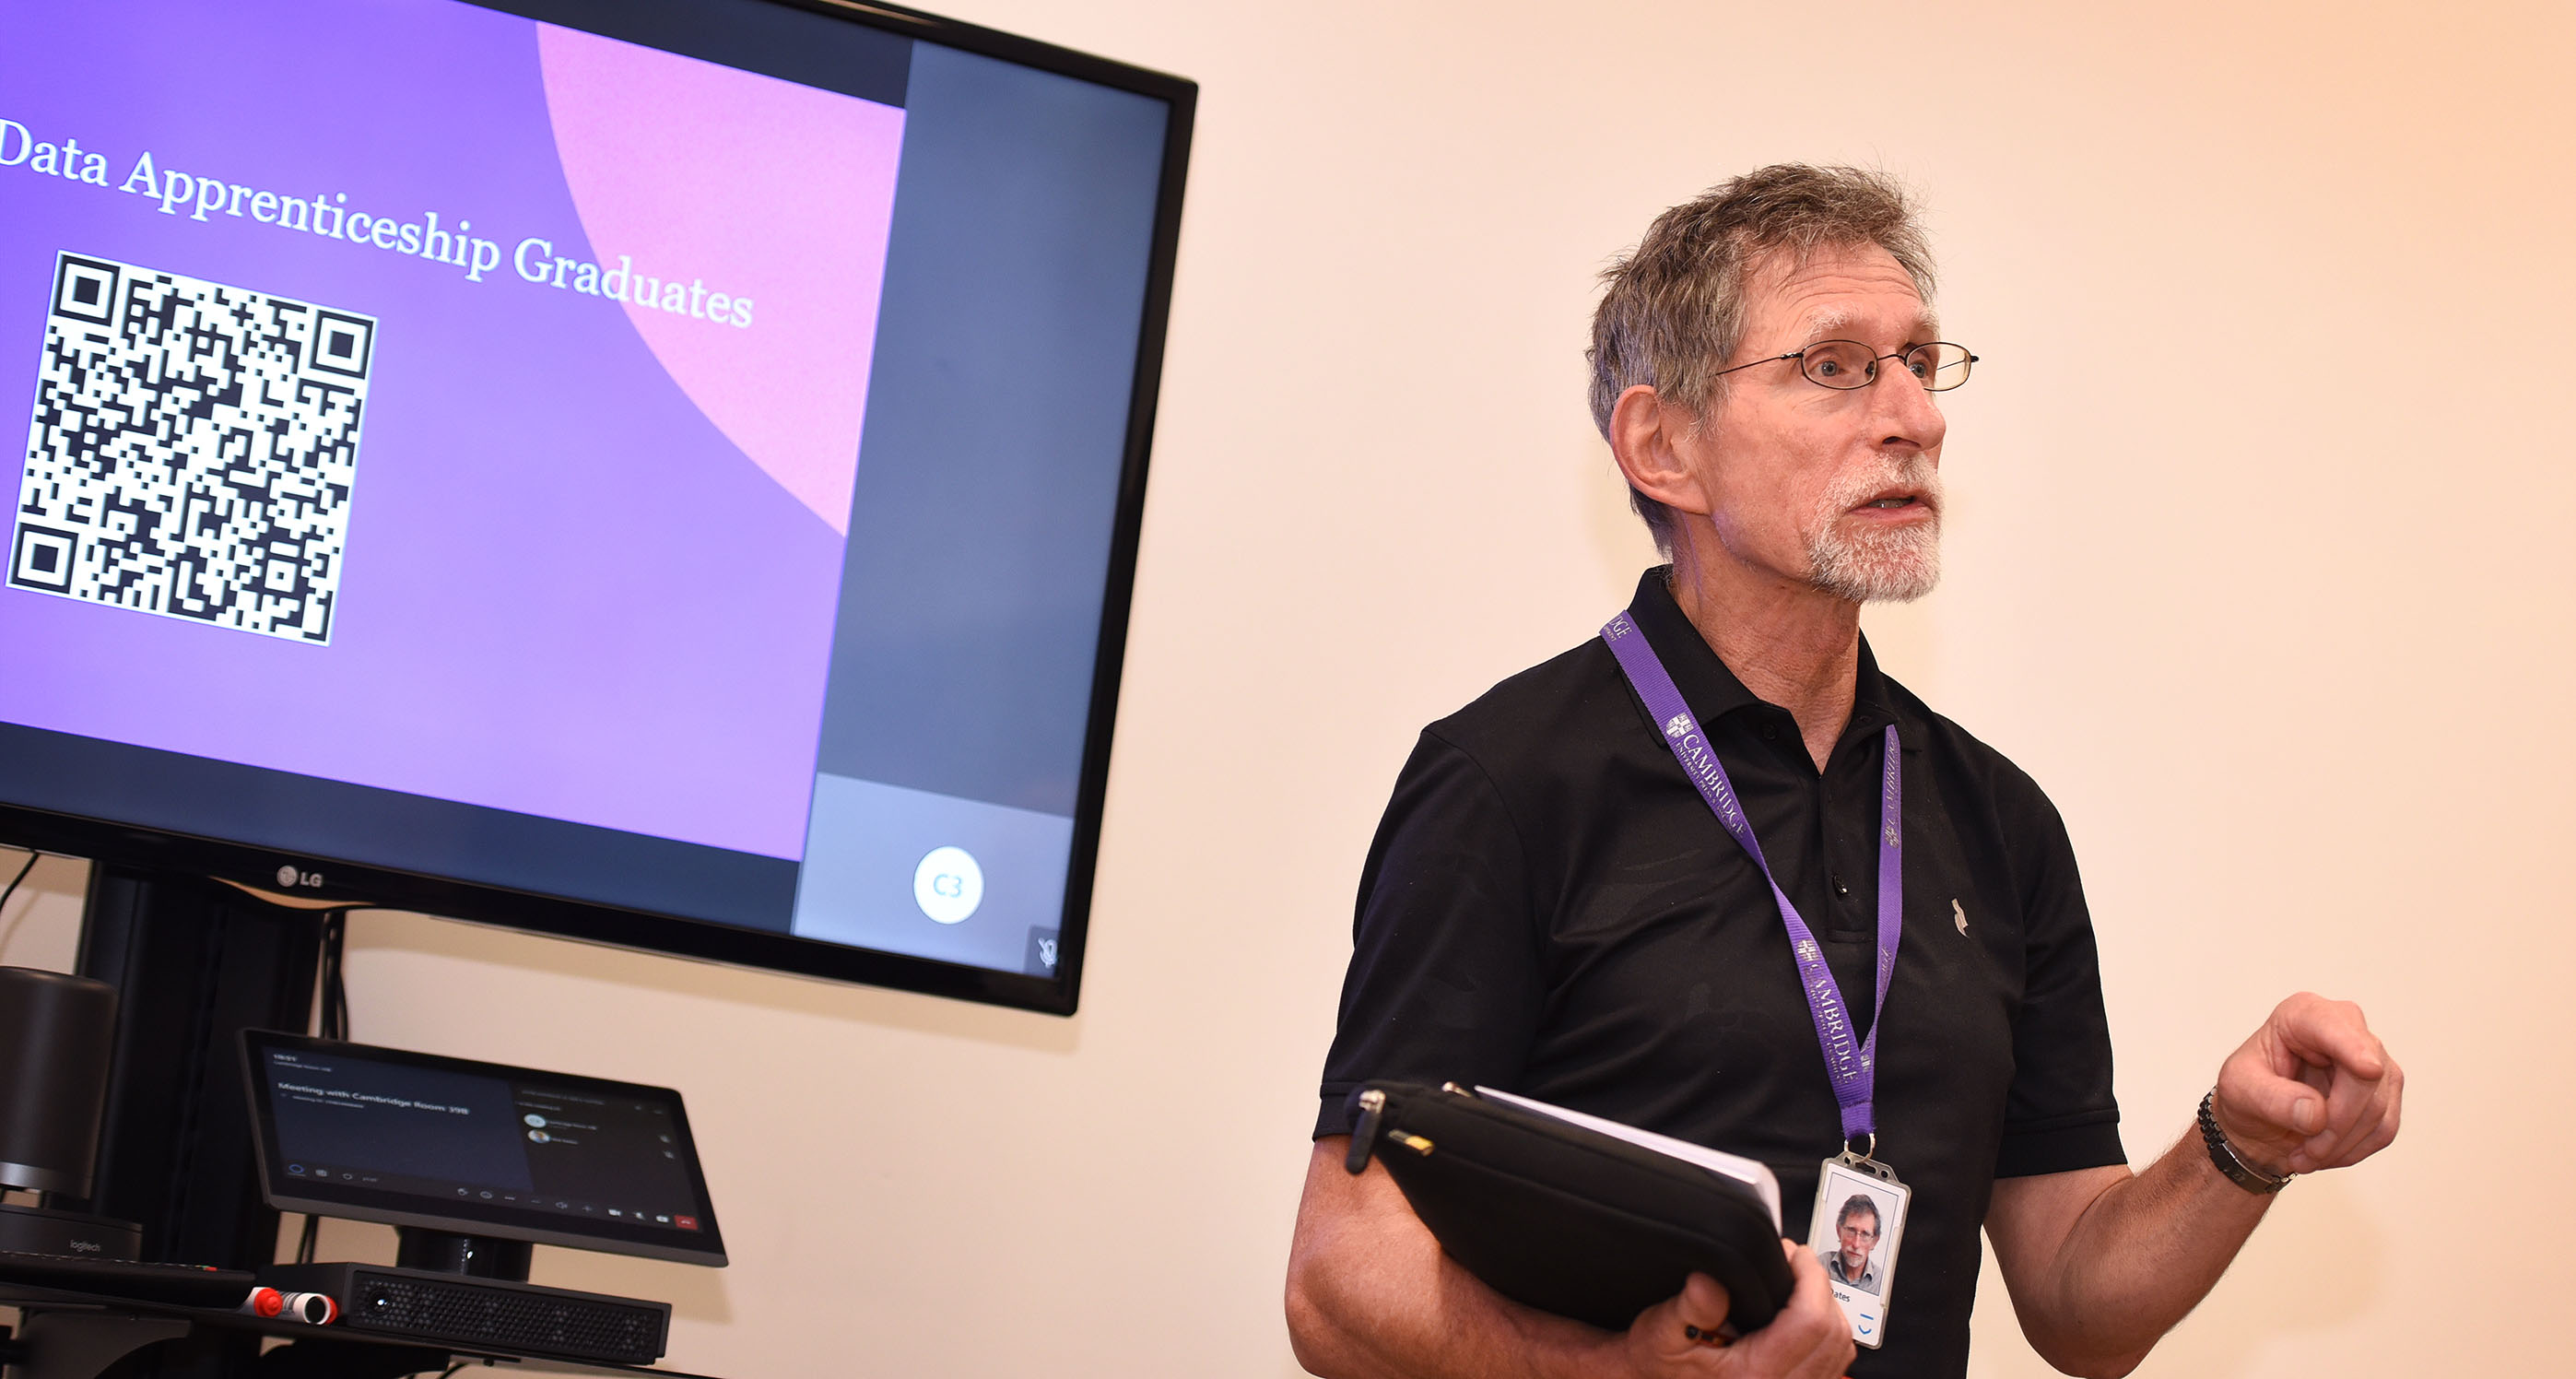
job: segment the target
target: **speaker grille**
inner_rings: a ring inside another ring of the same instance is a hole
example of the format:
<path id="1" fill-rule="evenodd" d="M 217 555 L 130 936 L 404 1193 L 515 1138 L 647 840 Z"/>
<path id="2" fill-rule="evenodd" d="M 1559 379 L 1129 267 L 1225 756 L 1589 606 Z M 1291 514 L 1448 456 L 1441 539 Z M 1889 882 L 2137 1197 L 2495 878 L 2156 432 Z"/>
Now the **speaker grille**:
<path id="1" fill-rule="evenodd" d="M 663 1353 L 662 1316 L 656 1309 L 525 1293 L 485 1286 L 444 1284 L 409 1278 L 360 1273 L 347 1303 L 343 1323 L 353 1328 L 458 1343 L 483 1343 L 497 1348 L 568 1357 L 608 1359 L 631 1364 L 649 1364 Z"/>

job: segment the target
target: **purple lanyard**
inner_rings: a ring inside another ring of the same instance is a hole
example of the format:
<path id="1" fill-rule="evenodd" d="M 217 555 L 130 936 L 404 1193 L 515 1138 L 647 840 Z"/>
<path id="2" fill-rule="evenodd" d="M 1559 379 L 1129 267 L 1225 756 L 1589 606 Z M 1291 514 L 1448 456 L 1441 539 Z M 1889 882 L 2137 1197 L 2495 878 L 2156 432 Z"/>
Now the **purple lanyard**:
<path id="1" fill-rule="evenodd" d="M 1726 831 L 1742 846 L 1768 883 L 1786 929 L 1838 1103 L 1846 1144 L 1875 1133 L 1873 1104 L 1875 1045 L 1902 933 L 1901 758 L 1895 725 L 1886 727 L 1883 752 L 1882 820 L 1879 835 L 1877 957 L 1872 1028 L 1866 1040 L 1855 1042 L 1849 1013 L 1815 938 L 1772 873 L 1720 761 L 1663 664 L 1624 610 L 1602 629 L 1602 637 L 1663 734 L 1667 746 Z"/>

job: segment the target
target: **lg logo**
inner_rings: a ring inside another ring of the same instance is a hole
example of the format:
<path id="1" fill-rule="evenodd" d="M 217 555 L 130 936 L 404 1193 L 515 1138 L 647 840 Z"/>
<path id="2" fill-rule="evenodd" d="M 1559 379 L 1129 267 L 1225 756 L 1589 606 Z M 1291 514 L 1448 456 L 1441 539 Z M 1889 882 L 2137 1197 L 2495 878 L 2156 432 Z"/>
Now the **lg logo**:
<path id="1" fill-rule="evenodd" d="M 280 887 L 320 888 L 324 883 L 323 874 L 317 871 L 303 872 L 290 864 L 281 864 L 275 874 L 275 880 Z"/>

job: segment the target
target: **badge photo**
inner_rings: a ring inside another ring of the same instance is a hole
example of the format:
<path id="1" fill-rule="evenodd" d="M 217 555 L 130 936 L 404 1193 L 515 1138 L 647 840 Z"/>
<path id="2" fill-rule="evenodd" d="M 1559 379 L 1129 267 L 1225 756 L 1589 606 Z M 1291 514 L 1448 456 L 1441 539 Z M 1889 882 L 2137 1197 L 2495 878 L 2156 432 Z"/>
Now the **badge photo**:
<path id="1" fill-rule="evenodd" d="M 1873 1349 L 1883 1343 L 1901 1237 L 1911 1192 L 1881 1165 L 1865 1160 L 1835 1159 L 1823 1164 L 1809 1242 L 1825 1270 L 1829 1286 L 1850 1319 L 1856 1344 Z"/>

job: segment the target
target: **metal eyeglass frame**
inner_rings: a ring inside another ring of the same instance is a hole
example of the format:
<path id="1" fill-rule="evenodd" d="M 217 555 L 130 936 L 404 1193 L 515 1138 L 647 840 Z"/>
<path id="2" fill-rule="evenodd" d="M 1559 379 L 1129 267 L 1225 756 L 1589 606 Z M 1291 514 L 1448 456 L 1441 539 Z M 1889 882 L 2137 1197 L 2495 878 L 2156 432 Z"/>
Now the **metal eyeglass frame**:
<path id="1" fill-rule="evenodd" d="M 1936 341 L 1919 344 L 1899 353 L 1871 356 L 1859 382 L 1844 384 L 1819 379 L 1807 371 L 1804 361 L 1809 351 L 1836 344 L 1851 345 L 1866 351 L 1871 348 L 1862 342 L 1847 340 L 1817 341 L 1797 351 L 1758 360 L 1714 372 L 1712 378 L 1770 363 L 1792 361 L 1801 361 L 1800 375 L 1818 386 L 1838 391 L 1856 391 L 1870 386 L 1878 376 L 1877 364 L 1882 360 L 1895 359 L 1905 363 L 1918 353 L 1944 345 L 1962 352 L 1965 366 L 1973 366 L 1980 358 L 1954 342 Z M 1917 377 L 1928 392 L 1949 391 L 1963 385 L 1969 376 L 1969 368 L 1965 367 L 1956 381 L 1936 387 L 1928 377 Z"/>

